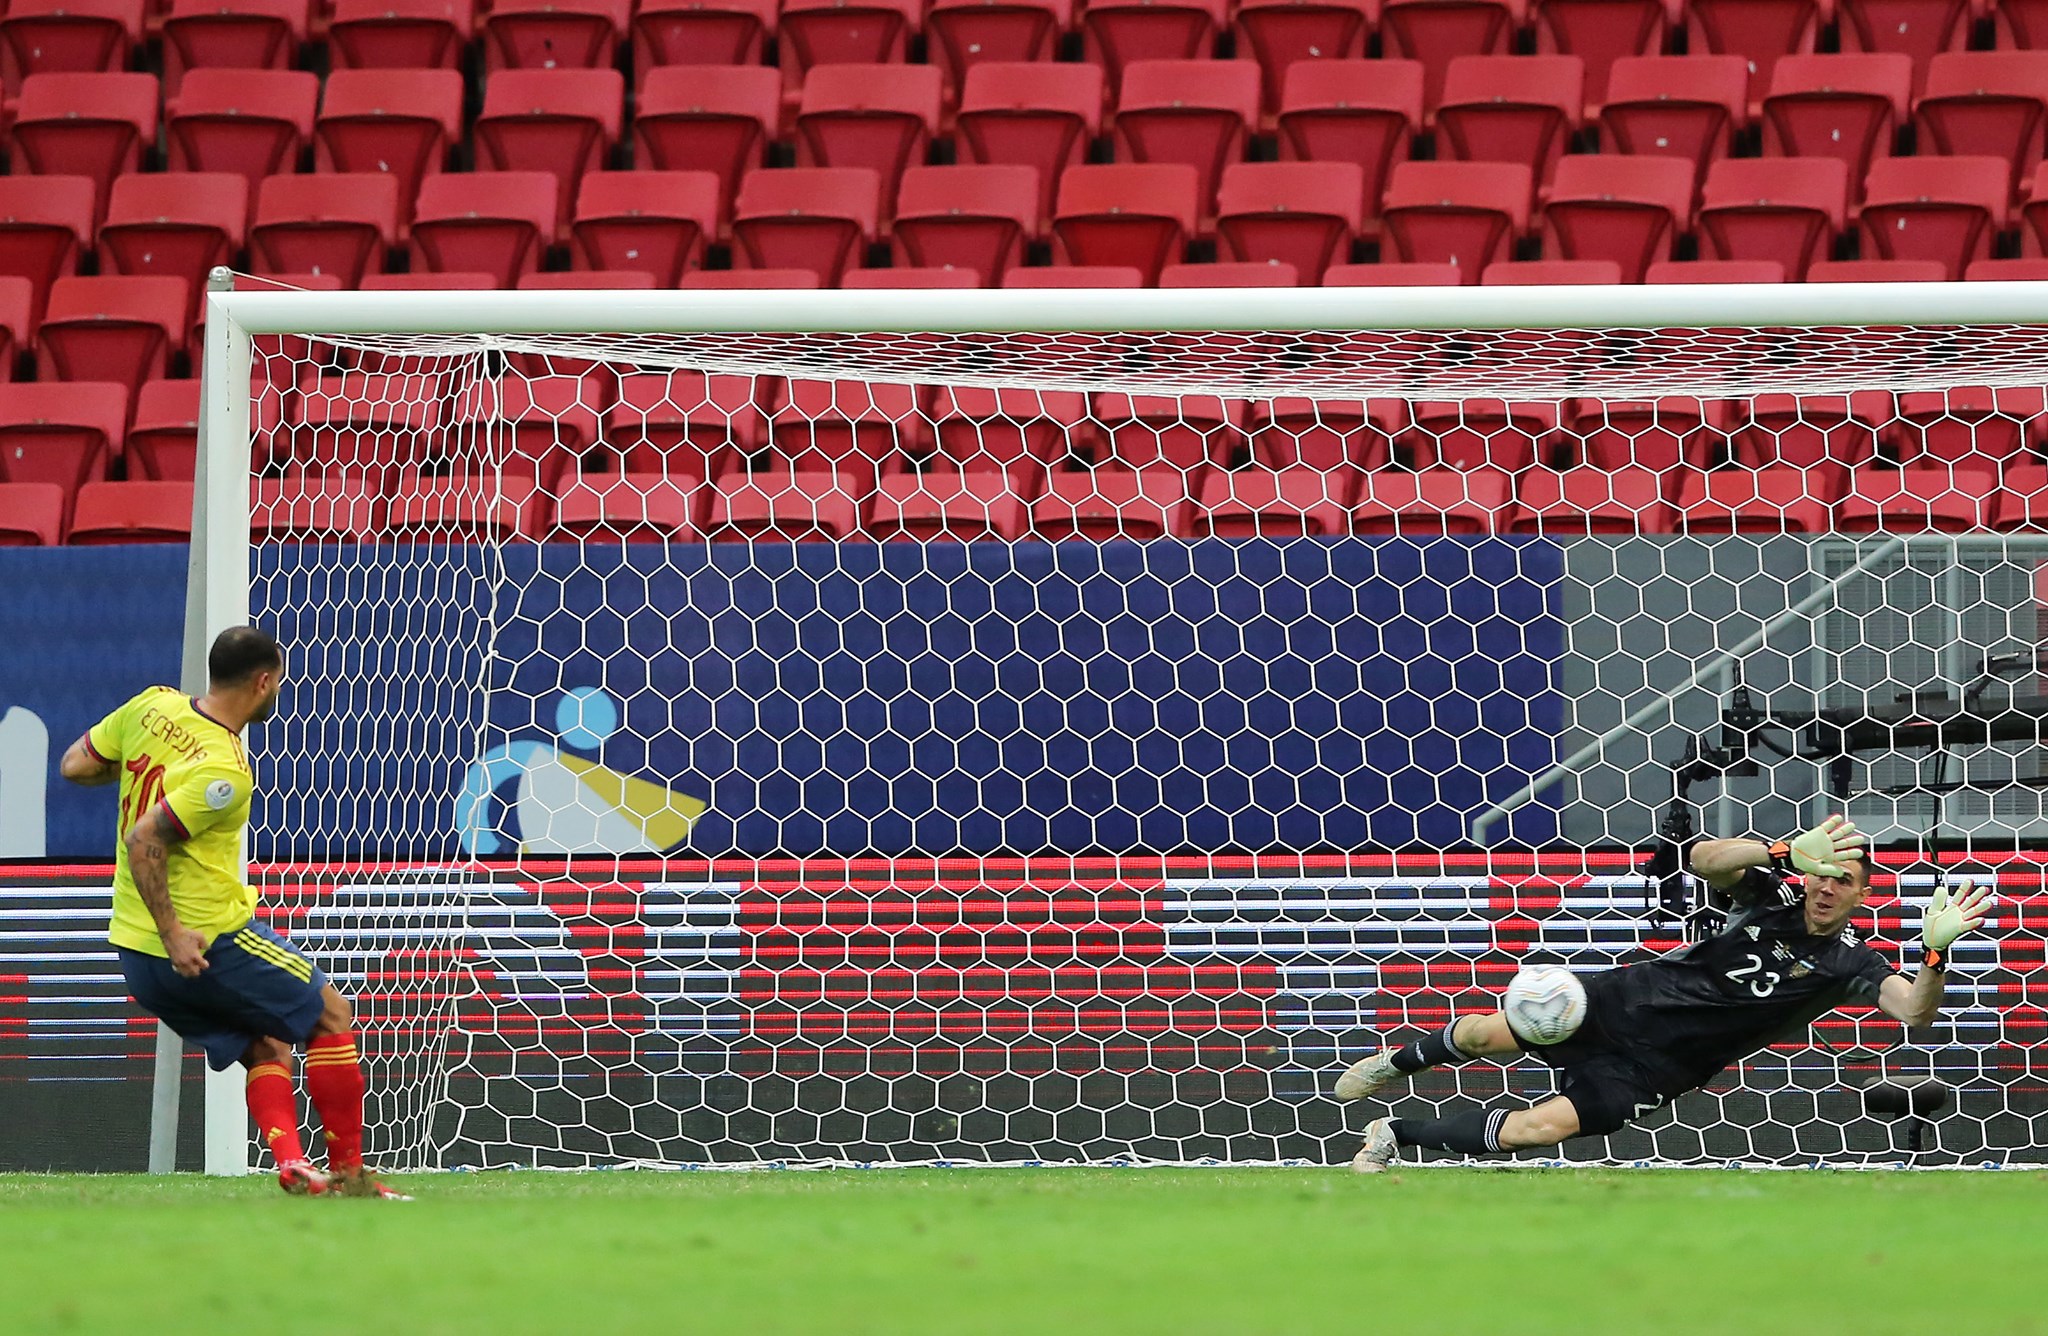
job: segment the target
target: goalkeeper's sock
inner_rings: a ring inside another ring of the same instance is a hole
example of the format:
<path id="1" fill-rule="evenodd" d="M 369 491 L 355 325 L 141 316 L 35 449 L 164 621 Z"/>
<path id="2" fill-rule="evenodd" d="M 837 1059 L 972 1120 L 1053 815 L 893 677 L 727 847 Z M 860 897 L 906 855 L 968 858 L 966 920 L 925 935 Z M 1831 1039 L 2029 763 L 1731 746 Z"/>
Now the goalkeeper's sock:
<path id="1" fill-rule="evenodd" d="M 1438 1119 L 1393 1119 L 1391 1128 L 1400 1146 L 1417 1146 L 1471 1154 L 1499 1153 L 1504 1150 L 1499 1141 L 1500 1128 L 1509 1111 L 1504 1109 L 1491 1110 L 1477 1109 Z"/>
<path id="2" fill-rule="evenodd" d="M 263 1063 L 249 1068 L 246 1079 L 246 1101 L 260 1137 L 278 1165 L 304 1160 L 306 1156 L 297 1123 L 297 1113 L 289 1067 L 276 1063 Z"/>
<path id="3" fill-rule="evenodd" d="M 362 1166 L 363 1110 L 366 1087 L 352 1031 L 339 1034 L 318 1036 L 309 1043 L 305 1066 L 307 1092 L 318 1113 L 326 1140 L 329 1169 L 337 1172 Z"/>
<path id="4" fill-rule="evenodd" d="M 1443 1030 L 1397 1049 L 1392 1058 L 1393 1067 L 1404 1073 L 1412 1073 L 1434 1066 L 1469 1061 L 1471 1056 L 1458 1047 L 1453 1037 L 1457 1021 L 1453 1019 Z"/>

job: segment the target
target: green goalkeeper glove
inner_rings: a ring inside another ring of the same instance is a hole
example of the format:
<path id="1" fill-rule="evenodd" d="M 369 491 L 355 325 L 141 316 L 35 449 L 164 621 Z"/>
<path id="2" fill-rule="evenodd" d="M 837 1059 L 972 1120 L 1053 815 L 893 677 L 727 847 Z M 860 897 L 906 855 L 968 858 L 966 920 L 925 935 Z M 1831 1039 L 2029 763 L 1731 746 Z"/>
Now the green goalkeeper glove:
<path id="1" fill-rule="evenodd" d="M 1996 900 L 1989 888 L 1975 889 L 1973 882 L 1966 879 L 1959 884 L 1953 895 L 1946 885 L 1936 886 L 1923 919 L 1922 943 L 1930 954 L 1941 955 L 1962 935 L 1975 931 L 1984 924 Z"/>
<path id="2" fill-rule="evenodd" d="M 1827 877 L 1840 877 L 1847 873 L 1846 863 L 1864 858 L 1865 836 L 1849 821 L 1839 814 L 1833 814 L 1818 826 L 1789 841 L 1789 852 L 1792 863 L 1799 871 Z"/>

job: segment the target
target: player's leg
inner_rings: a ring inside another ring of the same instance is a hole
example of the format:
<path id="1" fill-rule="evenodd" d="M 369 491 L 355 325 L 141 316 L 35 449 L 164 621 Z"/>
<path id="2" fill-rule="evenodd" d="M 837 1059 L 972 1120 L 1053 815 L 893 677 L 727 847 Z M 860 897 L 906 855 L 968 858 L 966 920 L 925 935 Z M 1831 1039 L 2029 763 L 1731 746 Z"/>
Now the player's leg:
<path id="1" fill-rule="evenodd" d="M 246 1100 L 253 1120 L 275 1163 L 281 1188 L 296 1195 L 318 1195 L 328 1190 L 328 1178 L 309 1162 L 300 1134 L 291 1074 L 292 1053 L 289 1044 L 264 1035 L 251 1041 L 240 1059 L 246 1070 Z"/>
<path id="2" fill-rule="evenodd" d="M 1354 1158 L 1351 1167 L 1360 1172 L 1382 1171 L 1403 1147 L 1421 1147 L 1472 1155 L 1484 1155 L 1554 1145 L 1581 1133 L 1581 1117 L 1572 1099 L 1560 1094 L 1529 1108 L 1514 1110 L 1477 1108 L 1436 1119 L 1393 1118 L 1377 1120 L 1367 1128 L 1366 1142 Z"/>
<path id="3" fill-rule="evenodd" d="M 1522 1051 L 1502 1012 L 1484 1015 L 1457 1017 L 1442 1030 L 1402 1047 L 1381 1050 L 1351 1065 L 1337 1080 L 1333 1093 L 1337 1099 L 1349 1101 L 1365 1098 L 1397 1079 L 1429 1068 L 1483 1058 L 1512 1056 Z"/>

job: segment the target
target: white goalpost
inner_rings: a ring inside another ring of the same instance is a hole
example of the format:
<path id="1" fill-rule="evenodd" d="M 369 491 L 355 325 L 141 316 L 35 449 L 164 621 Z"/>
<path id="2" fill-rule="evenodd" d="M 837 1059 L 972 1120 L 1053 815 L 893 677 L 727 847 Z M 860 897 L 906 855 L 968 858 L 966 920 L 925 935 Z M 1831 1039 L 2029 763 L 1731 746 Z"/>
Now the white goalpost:
<path id="1" fill-rule="evenodd" d="M 1362 1117 L 1327 1096 L 1343 1059 L 1485 1005 L 1525 960 L 1601 970 L 1712 922 L 1702 889 L 1644 861 L 1660 834 L 1780 834 L 1824 811 L 1848 810 L 1886 852 L 1866 934 L 1897 953 L 1940 876 L 1996 876 L 2018 906 L 2040 898 L 2048 577 L 2048 283 L 1086 291 L 237 292 L 219 271 L 207 302 L 185 674 L 220 628 L 256 620 L 286 643 L 288 683 L 279 716 L 250 737 L 259 790 L 246 853 L 269 914 L 355 997 L 372 1091 L 370 1157 L 391 1167 L 669 1163 L 1347 1159 Z M 1693 1163 L 2038 1163 L 2043 964 L 2039 923 L 2025 912 L 1960 950 L 1949 1015 L 1928 1033 L 1847 1011 L 1576 1158 Z M 206 1171 L 241 1174 L 255 1164 L 239 1072 L 206 1080 Z M 1537 1063 L 1432 1073 L 1406 1098 L 1433 1107 L 1547 1091 Z M 1939 1084 L 1945 1111 L 1907 1139 L 1868 1088 Z M 159 1051 L 158 1129 L 175 1118 L 176 1044 Z"/>

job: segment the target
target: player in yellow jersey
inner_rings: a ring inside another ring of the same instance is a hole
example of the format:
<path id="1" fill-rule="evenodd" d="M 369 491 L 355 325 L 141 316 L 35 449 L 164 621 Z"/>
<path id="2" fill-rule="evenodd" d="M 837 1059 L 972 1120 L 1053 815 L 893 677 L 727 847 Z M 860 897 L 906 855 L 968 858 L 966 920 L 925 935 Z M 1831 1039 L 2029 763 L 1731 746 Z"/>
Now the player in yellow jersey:
<path id="1" fill-rule="evenodd" d="M 240 736 L 245 725 L 271 717 L 283 678 L 283 652 L 271 634 L 241 626 L 220 633 L 209 651 L 209 692 L 196 699 L 164 686 L 148 688 L 105 717 L 69 748 L 60 765 L 64 778 L 84 786 L 120 782 L 119 842 L 110 933 L 136 1003 L 203 1050 L 215 1071 L 240 1062 L 247 1068 L 248 1106 L 279 1167 L 279 1181 L 287 1192 L 401 1198 L 365 1172 L 362 1155 L 364 1083 L 347 999 L 292 943 L 255 919 L 256 896 L 242 878 L 241 841 L 255 782 Z M 293 1044 L 307 1046 L 305 1085 L 325 1132 L 329 1165 L 326 1174 L 309 1163 L 299 1134 L 290 1075 Z"/>

